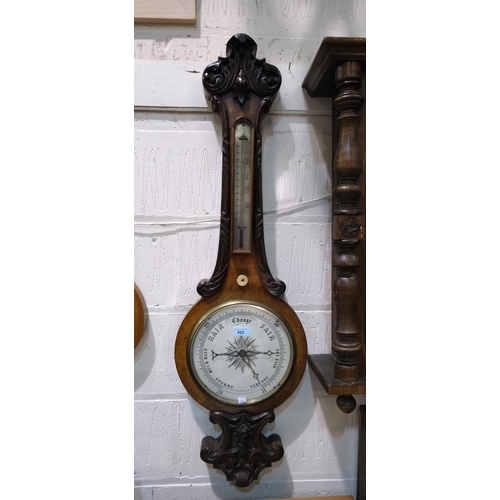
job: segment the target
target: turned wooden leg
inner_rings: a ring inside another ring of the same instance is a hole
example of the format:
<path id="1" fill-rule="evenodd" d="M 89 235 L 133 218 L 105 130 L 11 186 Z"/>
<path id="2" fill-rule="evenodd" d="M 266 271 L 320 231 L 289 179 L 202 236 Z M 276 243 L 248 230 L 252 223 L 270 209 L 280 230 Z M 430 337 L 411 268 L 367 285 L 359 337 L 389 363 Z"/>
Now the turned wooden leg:
<path id="1" fill-rule="evenodd" d="M 333 265 L 336 270 L 333 286 L 334 299 L 336 310 L 336 322 L 332 349 L 336 360 L 335 367 L 335 378 L 344 381 L 355 381 L 360 377 L 359 360 L 361 345 L 358 337 L 359 329 L 356 323 L 357 305 L 360 292 L 357 270 L 360 265 L 360 260 L 356 252 L 361 230 L 364 224 L 357 203 L 362 193 L 362 188 L 357 183 L 363 167 L 362 158 L 358 136 L 358 128 L 360 120 L 359 109 L 363 104 L 364 100 L 361 94 L 362 64 L 357 61 L 346 61 L 338 66 L 335 73 L 336 95 L 333 104 L 338 113 L 337 121 L 339 134 L 338 145 L 334 162 L 334 168 L 337 184 L 333 192 L 336 203 L 334 214 L 335 233 L 334 242 L 336 253 L 333 259 Z"/>

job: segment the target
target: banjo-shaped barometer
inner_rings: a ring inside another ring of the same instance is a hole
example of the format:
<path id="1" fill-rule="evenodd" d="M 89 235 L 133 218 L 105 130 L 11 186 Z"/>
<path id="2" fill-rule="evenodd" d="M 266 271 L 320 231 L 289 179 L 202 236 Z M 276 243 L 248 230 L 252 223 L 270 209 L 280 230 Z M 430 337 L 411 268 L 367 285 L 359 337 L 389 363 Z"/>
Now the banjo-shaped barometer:
<path id="1" fill-rule="evenodd" d="M 227 56 L 207 66 L 203 74 L 205 93 L 214 111 L 220 113 L 222 120 L 222 183 L 220 237 L 215 269 L 211 279 L 199 282 L 197 289 L 202 298 L 188 313 L 180 326 L 175 345 L 175 357 L 178 374 L 187 391 L 195 401 L 210 411 L 210 421 L 219 425 L 222 432 L 218 439 L 206 436 L 201 443 L 201 459 L 226 473 L 226 478 L 237 486 L 246 486 L 256 479 L 261 471 L 283 457 L 284 451 L 281 439 L 276 433 L 266 437 L 262 432 L 264 426 L 275 419 L 273 410 L 290 397 L 302 378 L 307 360 L 307 343 L 302 325 L 292 308 L 279 297 L 285 292 L 285 284 L 272 276 L 267 262 L 264 240 L 261 154 L 262 150 L 261 119 L 269 110 L 281 83 L 281 75 L 277 68 L 255 57 L 257 46 L 249 36 L 238 33 L 227 42 Z"/>

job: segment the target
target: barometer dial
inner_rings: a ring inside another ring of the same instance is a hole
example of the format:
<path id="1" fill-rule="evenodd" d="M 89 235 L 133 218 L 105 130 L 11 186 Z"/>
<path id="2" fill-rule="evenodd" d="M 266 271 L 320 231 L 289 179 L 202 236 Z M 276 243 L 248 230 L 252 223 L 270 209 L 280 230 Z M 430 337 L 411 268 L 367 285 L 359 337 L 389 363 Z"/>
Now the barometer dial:
<path id="1" fill-rule="evenodd" d="M 230 301 L 208 311 L 195 327 L 190 344 L 191 362 L 194 376 L 203 389 L 214 399 L 227 404 L 243 406 L 257 403 L 275 394 L 287 379 L 293 366 L 294 352 L 294 342 L 288 326 L 279 314 L 260 304 L 246 301 Z"/>

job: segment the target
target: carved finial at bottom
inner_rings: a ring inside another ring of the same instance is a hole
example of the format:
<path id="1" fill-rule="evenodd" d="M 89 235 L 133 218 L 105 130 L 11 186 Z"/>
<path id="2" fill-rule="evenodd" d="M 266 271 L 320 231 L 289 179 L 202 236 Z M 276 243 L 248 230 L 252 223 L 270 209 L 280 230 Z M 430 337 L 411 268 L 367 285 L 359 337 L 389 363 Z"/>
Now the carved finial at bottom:
<path id="1" fill-rule="evenodd" d="M 351 413 L 355 409 L 357 404 L 355 398 L 351 395 L 341 395 L 336 398 L 337 405 L 341 411 L 347 414 Z"/>
<path id="2" fill-rule="evenodd" d="M 273 434 L 267 437 L 262 434 L 263 427 L 268 423 L 273 422 L 275 417 L 273 410 L 256 415 L 244 412 L 236 414 L 230 414 L 223 412 L 210 412 L 210 421 L 219 425 L 223 433 L 216 439 L 207 435 L 202 441 L 200 453 L 201 459 L 225 473 L 227 480 L 233 482 L 235 486 L 244 487 L 257 480 L 260 473 L 264 468 L 270 467 L 272 462 L 278 461 L 284 456 L 284 451 L 280 436 Z"/>

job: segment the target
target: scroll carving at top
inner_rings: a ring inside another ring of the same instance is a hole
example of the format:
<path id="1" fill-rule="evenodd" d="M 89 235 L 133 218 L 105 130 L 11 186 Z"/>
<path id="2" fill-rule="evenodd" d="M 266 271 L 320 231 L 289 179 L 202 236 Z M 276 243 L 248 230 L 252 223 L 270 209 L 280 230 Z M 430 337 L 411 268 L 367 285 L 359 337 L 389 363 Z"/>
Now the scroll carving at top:
<path id="1" fill-rule="evenodd" d="M 241 105 L 248 99 L 248 90 L 262 97 L 271 96 L 279 90 L 281 83 L 281 75 L 278 69 L 273 65 L 266 63 L 265 58 L 261 59 L 256 58 L 257 45 L 253 39 L 245 34 L 235 34 L 228 42 L 226 46 L 227 50 L 226 57 L 219 57 L 218 61 L 210 64 L 205 68 L 203 75 L 203 84 L 208 97 L 215 95 L 222 95 L 233 89 L 235 98 Z"/>

